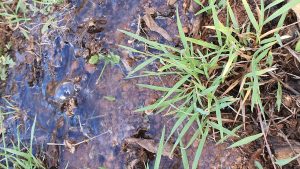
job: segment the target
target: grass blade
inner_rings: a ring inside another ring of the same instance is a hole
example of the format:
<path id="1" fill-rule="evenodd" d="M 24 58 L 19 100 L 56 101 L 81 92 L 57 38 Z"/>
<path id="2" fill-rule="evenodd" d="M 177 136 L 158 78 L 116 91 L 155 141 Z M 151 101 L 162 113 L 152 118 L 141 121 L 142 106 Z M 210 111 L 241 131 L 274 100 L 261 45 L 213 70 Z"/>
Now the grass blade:
<path id="1" fill-rule="evenodd" d="M 190 96 L 191 95 L 182 95 L 184 96 L 176 97 L 175 98 L 162 102 L 164 103 L 159 103 L 159 101 L 151 105 L 140 108 L 134 111 L 135 112 L 140 112 L 148 110 L 152 110 L 156 109 L 160 107 L 168 106 L 174 103 L 176 103 L 176 102 L 186 98 Z"/>
<path id="2" fill-rule="evenodd" d="M 255 166 L 256 167 L 258 168 L 256 169 L 263 169 L 263 167 L 260 162 L 256 161 L 254 162 Z"/>
<path id="3" fill-rule="evenodd" d="M 289 10 L 293 7 L 300 3 L 300 0 L 292 0 L 290 1 L 275 12 L 265 20 L 264 24 L 265 24 L 271 21 L 279 16 L 280 16 Z"/>
<path id="4" fill-rule="evenodd" d="M 140 87 L 141 87 L 153 90 L 167 92 L 171 90 L 173 88 L 163 87 L 158 86 L 143 84 L 136 84 Z M 173 92 L 182 92 L 182 90 L 178 89 Z"/>
<path id="5" fill-rule="evenodd" d="M 201 46 L 212 49 L 218 50 L 219 48 L 219 46 L 215 45 L 214 44 L 203 41 L 203 40 L 191 38 L 187 37 L 186 40 L 193 43 L 198 45 Z"/>
<path id="6" fill-rule="evenodd" d="M 180 146 L 182 161 L 184 169 L 189 169 L 189 163 L 186 151 L 182 142 L 182 140 L 180 140 Z"/>
<path id="7" fill-rule="evenodd" d="M 227 0 L 227 9 L 231 20 L 235 29 L 239 29 L 239 25 L 237 20 L 232 9 L 230 5 L 229 0 Z"/>
<path id="8" fill-rule="evenodd" d="M 227 148 L 232 148 L 240 146 L 247 144 L 256 140 L 262 136 L 263 136 L 263 133 L 260 133 L 255 135 L 249 136 L 240 140 L 236 142 Z"/>
<path id="9" fill-rule="evenodd" d="M 154 167 L 154 169 L 159 169 L 161 158 L 163 152 L 164 146 L 165 129 L 165 126 L 162 131 L 162 133 L 158 149 L 156 156 Z"/>
<path id="10" fill-rule="evenodd" d="M 259 33 L 259 27 L 258 23 L 255 18 L 253 13 L 247 1 L 248 0 L 242 0 L 242 2 L 246 11 L 247 14 L 250 20 L 250 21 L 252 24 L 257 33 Z"/>
<path id="11" fill-rule="evenodd" d="M 157 105 L 158 106 L 163 102 L 177 90 L 178 90 L 178 88 L 184 84 L 188 79 L 189 77 L 190 79 L 190 75 L 185 75 L 187 76 L 182 77 L 180 81 L 179 81 L 173 86 L 171 90 L 169 90 L 169 91 L 160 101 Z"/>
<path id="12" fill-rule="evenodd" d="M 183 122 L 188 116 L 188 113 L 185 113 L 180 116 L 180 117 L 173 126 L 169 136 L 167 140 L 168 141 L 175 132 Z"/>
<path id="13" fill-rule="evenodd" d="M 189 120 L 184 126 L 184 127 L 180 133 L 175 143 L 171 152 L 174 152 L 175 149 L 178 144 L 179 144 L 180 140 L 182 140 L 183 137 L 192 125 L 196 119 L 197 117 L 198 119 L 198 114 L 196 114 L 192 116 Z"/>
<path id="14" fill-rule="evenodd" d="M 30 144 L 30 151 L 29 149 L 30 153 L 32 153 L 32 149 L 34 136 L 36 122 L 36 118 L 37 118 L 35 115 L 34 121 L 32 125 L 31 133 Z"/>
<path id="15" fill-rule="evenodd" d="M 217 120 L 220 130 L 221 140 L 224 136 L 224 135 L 223 132 L 224 134 L 222 123 L 222 118 L 220 108 L 219 103 L 217 99 L 215 99 L 216 110 L 216 114 Z"/>
<path id="16" fill-rule="evenodd" d="M 192 169 L 197 169 L 198 167 L 198 163 L 200 159 L 203 149 L 204 145 L 206 141 L 209 129 L 209 128 L 207 125 L 204 133 L 205 134 L 203 134 L 198 146 L 195 157 L 194 156 L 194 160 L 192 165 Z"/>
<path id="17" fill-rule="evenodd" d="M 148 65 L 154 62 L 156 59 L 155 57 L 152 57 L 146 60 L 142 63 L 138 65 L 135 69 L 130 72 L 129 71 L 128 77 L 129 77 L 133 74 L 142 69 Z"/>
<path id="18" fill-rule="evenodd" d="M 284 2 L 284 0 L 274 0 L 273 2 L 266 6 L 265 11 L 277 5 L 282 2 Z"/>
<path id="19" fill-rule="evenodd" d="M 182 23 L 181 24 L 179 13 L 178 8 L 177 6 L 176 13 L 177 23 L 179 34 L 181 40 L 185 50 L 189 49 L 189 48 L 185 35 L 183 30 Z M 188 52 L 190 51 L 186 51 L 184 52 Z"/>

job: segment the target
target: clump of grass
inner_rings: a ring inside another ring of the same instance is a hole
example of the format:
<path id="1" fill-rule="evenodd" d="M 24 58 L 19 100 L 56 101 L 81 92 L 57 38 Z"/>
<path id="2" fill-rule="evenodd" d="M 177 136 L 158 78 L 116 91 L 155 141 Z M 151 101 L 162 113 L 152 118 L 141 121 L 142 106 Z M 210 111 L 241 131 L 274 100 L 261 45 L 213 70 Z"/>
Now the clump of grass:
<path id="1" fill-rule="evenodd" d="M 8 68 L 12 68 L 15 64 L 15 63 L 10 56 L 10 55 L 5 51 L 10 49 L 10 45 L 6 45 L 6 47 L 7 49 L 0 51 L 0 82 L 2 79 L 2 81 L 6 80 L 7 76 L 7 70 Z"/>
<path id="2" fill-rule="evenodd" d="M 221 5 L 215 0 L 209 0 L 207 7 L 197 1 L 204 8 L 197 14 L 205 12 L 212 15 L 213 25 L 205 27 L 216 32 L 216 41 L 212 43 L 203 40 L 185 37 L 177 8 L 177 20 L 179 35 L 182 44 L 182 48 L 177 48 L 152 41 L 140 36 L 126 31 L 120 30 L 121 32 L 145 44 L 149 50 L 145 51 L 141 51 L 125 46 L 120 46 L 132 52 L 148 56 L 146 60 L 129 73 L 128 77 L 173 75 L 177 75 L 179 79 L 172 87 L 167 87 L 139 84 L 142 87 L 164 92 L 163 97 L 158 100 L 153 104 L 137 109 L 137 112 L 151 111 L 153 110 L 157 113 L 163 113 L 175 116 L 177 120 L 166 140 L 167 142 L 175 132 L 179 132 L 172 151 L 180 144 L 183 156 L 183 163 L 185 168 L 189 168 L 189 164 L 185 151 L 189 147 L 197 140 L 199 144 L 192 164 L 192 168 L 197 168 L 201 153 L 210 130 L 212 129 L 219 134 L 219 142 L 222 142 L 230 136 L 234 136 L 239 137 L 234 133 L 242 126 L 239 126 L 232 130 L 225 128 L 223 124 L 222 111 L 227 110 L 231 110 L 239 116 L 242 110 L 248 108 L 252 112 L 262 116 L 262 120 L 266 120 L 263 101 L 261 93 L 262 79 L 266 77 L 277 69 L 273 62 L 272 48 L 276 45 L 282 45 L 282 38 L 279 34 L 279 30 L 285 28 L 284 23 L 285 18 L 289 10 L 293 6 L 299 3 L 299 0 L 293 0 L 285 4 L 279 9 L 267 16 L 268 11 L 273 7 L 282 2 L 277 0 L 266 6 L 263 0 L 257 6 L 257 14 L 256 16 L 246 0 L 241 1 L 250 21 L 241 26 L 238 22 L 228 1 Z M 247 137 L 235 143 L 231 147 L 241 146 L 248 143 L 256 140 L 265 134 L 262 128 L 262 133 Z M 163 64 L 156 72 L 143 71 L 142 75 L 134 76 L 135 73 L 142 70 L 150 64 L 157 62 Z M 190 131 L 193 124 L 197 124 L 197 128 L 193 131 L 193 135 L 185 146 L 182 141 L 186 134 Z M 220 8 L 227 11 L 227 23 L 221 23 L 218 17 L 218 12 Z M 265 31 L 266 25 L 278 17 L 280 18 L 278 24 L 275 29 Z M 278 111 L 280 108 L 282 91 L 280 83 L 278 81 L 277 103 Z M 242 118 L 245 124 L 245 113 Z M 215 117 L 216 121 L 211 119 L 210 117 Z"/>
<path id="3" fill-rule="evenodd" d="M 48 13 L 52 11 L 52 7 L 57 4 L 64 2 L 64 0 L 35 0 L 31 1 L 23 0 L 5 0 L 0 2 L 0 17 L 2 20 L 0 24 L 8 25 L 13 31 L 20 30 L 23 35 L 27 38 L 29 38 L 29 34 L 28 27 L 25 26 L 25 23 L 31 21 L 30 15 L 31 16 L 33 16 L 38 13 L 45 15 L 50 14 Z"/>
<path id="4" fill-rule="evenodd" d="M 34 135 L 36 119 L 35 117 L 31 130 L 31 134 L 29 147 L 24 144 L 21 140 L 20 137 L 19 132 L 17 132 L 17 143 L 13 142 L 9 143 L 6 137 L 6 129 L 4 125 L 4 121 L 6 118 L 6 116 L 12 115 L 14 114 L 16 109 L 14 107 L 11 103 L 7 102 L 10 105 L 6 107 L 6 109 L 8 108 L 12 110 L 4 112 L 3 107 L 0 107 L 0 134 L 1 138 L 0 143 L 0 168 L 7 168 L 5 169 L 12 168 L 18 168 L 31 169 L 44 168 L 43 164 L 39 159 L 34 156 L 33 151 L 33 143 Z"/>

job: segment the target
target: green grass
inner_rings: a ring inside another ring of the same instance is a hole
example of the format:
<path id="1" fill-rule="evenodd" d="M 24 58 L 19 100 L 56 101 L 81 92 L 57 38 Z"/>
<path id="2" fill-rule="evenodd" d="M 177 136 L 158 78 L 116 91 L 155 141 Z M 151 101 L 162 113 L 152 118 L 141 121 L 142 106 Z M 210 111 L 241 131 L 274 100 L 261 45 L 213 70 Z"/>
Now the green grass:
<path id="1" fill-rule="evenodd" d="M 117 55 L 111 52 L 109 54 L 105 55 L 101 53 L 96 54 L 91 56 L 90 60 L 89 58 L 89 63 L 94 65 L 99 63 L 103 61 L 104 63 L 104 65 L 98 78 L 96 83 L 98 84 L 99 83 L 105 69 L 107 65 L 114 65 L 119 64 L 120 60 L 120 57 Z"/>
<path id="2" fill-rule="evenodd" d="M 28 0 L 4 0 L 0 2 L 0 20 L 1 18 L 0 24 L 7 25 L 14 31 L 19 30 L 28 40 L 29 38 L 29 29 L 25 24 L 26 22 L 30 22 L 31 21 L 31 17 L 29 16 L 33 16 L 39 13 L 44 15 L 48 15 L 53 10 L 52 7 L 57 4 L 63 3 L 65 1 L 63 0 L 34 0 L 29 2 Z"/>
<path id="3" fill-rule="evenodd" d="M 1 50 L 0 53 L 0 81 L 2 81 L 6 80 L 7 76 L 7 70 L 8 68 L 12 68 L 15 64 L 15 63 L 10 56 L 6 51 L 10 49 L 10 45 L 8 45 L 10 44 L 6 45 L 6 49 Z"/>
<path id="4" fill-rule="evenodd" d="M 10 106 L 6 106 L 12 110 L 8 112 L 3 112 L 2 107 L 0 107 L 0 132 L 1 136 L 0 145 L 0 168 L 7 169 L 12 168 L 37 169 L 44 168 L 43 164 L 42 163 L 39 159 L 34 156 L 33 151 L 33 143 L 36 118 L 34 120 L 31 130 L 31 134 L 29 146 L 27 146 L 21 141 L 19 132 L 17 132 L 17 142 L 13 142 L 8 140 L 6 136 L 6 129 L 4 123 L 6 116 L 14 115 L 16 109 L 9 103 L 7 102 Z"/>
<path id="5" fill-rule="evenodd" d="M 176 75 L 179 79 L 174 85 L 170 87 L 139 84 L 139 86 L 163 92 L 165 94 L 153 104 L 137 109 L 136 112 L 153 111 L 157 113 L 172 114 L 177 120 L 165 142 L 169 141 L 175 132 L 179 132 L 173 150 L 180 144 L 183 160 L 183 167 L 189 168 L 189 160 L 186 155 L 185 151 L 196 139 L 199 143 L 191 168 L 197 168 L 203 147 L 211 129 L 218 133 L 219 142 L 223 142 L 230 136 L 238 137 L 235 133 L 237 129 L 232 130 L 225 128 L 222 119 L 222 112 L 225 109 L 240 113 L 242 107 L 249 107 L 249 110 L 253 113 L 261 112 L 264 120 L 266 120 L 264 109 L 264 103 L 261 95 L 262 77 L 266 77 L 269 72 L 273 72 L 277 69 L 273 62 L 272 48 L 276 45 L 282 45 L 282 39 L 278 33 L 279 30 L 284 28 L 284 21 L 287 13 L 291 7 L 299 3 L 299 0 L 293 0 L 285 4 L 279 9 L 267 16 L 268 10 L 281 1 L 275 1 L 266 7 L 263 0 L 261 0 L 258 6 L 257 14 L 253 12 L 247 0 L 241 0 L 250 22 L 244 24 L 245 30 L 239 24 L 227 0 L 222 6 L 214 0 L 209 0 L 208 6 L 203 6 L 203 9 L 198 13 L 206 13 L 211 15 L 213 21 L 212 25 L 205 27 L 214 31 L 216 36 L 216 41 L 212 43 L 203 40 L 186 37 L 183 31 L 178 10 L 176 14 L 179 34 L 182 46 L 182 48 L 175 48 L 171 46 L 154 42 L 133 33 L 122 30 L 119 31 L 147 45 L 148 51 L 141 51 L 125 46 L 120 46 L 134 53 L 138 53 L 148 57 L 145 61 L 138 65 L 133 71 L 129 73 L 128 78 L 147 76 Z M 260 138 L 264 134 L 257 134 L 242 139 L 230 146 L 230 148 L 247 144 Z M 155 72 L 144 71 L 147 66 L 158 61 L 162 66 Z M 220 23 L 218 16 L 218 11 L 222 9 L 227 11 L 227 23 Z M 273 30 L 264 31 L 265 26 L 278 17 L 281 19 Z M 278 110 L 280 110 L 282 93 L 281 84 L 278 82 L 277 102 L 276 100 Z M 193 135 L 190 140 L 184 140 L 186 134 L 192 131 Z M 238 81 L 235 86 L 231 86 L 233 77 Z M 194 130 L 190 127 L 194 124 L 199 127 Z M 209 120 L 211 116 L 216 117 L 216 121 Z M 141 75 L 134 75 L 139 71 Z M 232 92 L 234 88 L 238 93 Z M 185 145 L 183 141 L 187 142 Z"/>
<path id="6" fill-rule="evenodd" d="M 26 24 L 26 23 L 31 21 L 30 16 L 34 16 L 38 14 L 48 15 L 54 9 L 52 9 L 54 5 L 63 3 L 65 0 L 34 0 L 29 2 L 28 0 L 5 0 L 0 2 L 0 25 L 8 26 L 12 31 L 20 31 L 28 40 L 30 35 L 30 31 Z M 8 53 L 3 50 L 0 49 L 0 80 L 4 81 L 7 77 L 7 69 L 13 67 L 15 63 L 14 62 Z M 45 23 L 46 26 L 40 29 L 43 34 L 49 25 L 49 23 Z M 11 49 L 10 48 L 10 44 L 6 45 L 7 50 Z M 53 23 L 55 21 L 49 20 Z M 6 43 L 11 43 L 9 42 L 3 42 Z"/>

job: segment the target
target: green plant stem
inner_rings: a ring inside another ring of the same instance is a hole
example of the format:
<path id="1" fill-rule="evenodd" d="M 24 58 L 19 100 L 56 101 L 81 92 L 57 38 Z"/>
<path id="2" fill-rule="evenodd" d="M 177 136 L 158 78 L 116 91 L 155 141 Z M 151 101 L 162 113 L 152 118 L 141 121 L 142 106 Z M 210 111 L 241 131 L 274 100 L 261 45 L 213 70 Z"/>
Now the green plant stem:
<path id="1" fill-rule="evenodd" d="M 107 64 L 106 62 L 105 62 L 100 74 L 97 80 L 96 84 L 98 84 L 104 71 Z"/>
<path id="2" fill-rule="evenodd" d="M 5 161 L 7 168 L 9 166 L 8 162 L 8 158 L 5 156 L 7 155 L 6 148 L 5 134 L 3 133 L 6 131 L 3 131 L 2 134 L 2 139 L 4 150 Z M 2 114 L 2 112 L 0 109 L 0 128 L 4 128 L 3 125 L 4 118 Z"/>

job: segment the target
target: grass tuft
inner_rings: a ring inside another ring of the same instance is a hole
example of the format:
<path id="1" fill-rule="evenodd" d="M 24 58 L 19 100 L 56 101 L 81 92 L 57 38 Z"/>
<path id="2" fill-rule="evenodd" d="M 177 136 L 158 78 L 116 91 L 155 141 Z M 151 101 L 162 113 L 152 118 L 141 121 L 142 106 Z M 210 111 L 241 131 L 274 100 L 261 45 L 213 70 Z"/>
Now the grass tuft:
<path id="1" fill-rule="evenodd" d="M 30 140 L 29 147 L 25 145 L 22 141 L 20 137 L 19 131 L 17 131 L 17 143 L 12 142 L 10 143 L 7 138 L 6 135 L 6 129 L 4 123 L 6 117 L 4 116 L 13 115 L 15 112 L 14 108 L 13 110 L 6 113 L 2 111 L 2 107 L 0 107 L 0 134 L 1 138 L 0 145 L 0 167 L 3 168 L 9 169 L 10 168 L 16 168 L 33 169 L 37 169 L 44 168 L 43 164 L 38 158 L 37 159 L 33 153 L 33 144 L 35 125 L 36 121 L 36 117 L 35 117 L 31 130 L 31 135 Z"/>
<path id="2" fill-rule="evenodd" d="M 243 106 L 247 107 L 252 113 L 261 112 L 265 120 L 264 102 L 262 98 L 261 89 L 264 77 L 268 77 L 268 73 L 277 71 L 277 69 L 273 62 L 272 48 L 276 45 L 282 45 L 281 40 L 285 37 L 280 37 L 279 30 L 283 28 L 285 18 L 288 11 L 293 6 L 299 3 L 299 0 L 294 0 L 287 3 L 268 16 L 270 9 L 282 2 L 277 0 L 266 6 L 263 0 L 261 0 L 255 14 L 247 0 L 241 0 L 250 22 L 245 23 L 245 29 L 241 28 L 233 11 L 228 0 L 222 5 L 218 4 L 215 0 L 209 0 L 206 7 L 200 1 L 194 0 L 203 7 L 196 15 L 202 13 L 206 13 L 211 16 L 214 25 L 206 26 L 206 28 L 215 31 L 216 41 L 212 42 L 208 42 L 204 40 L 187 37 L 183 31 L 178 9 L 176 11 L 176 15 L 179 35 L 182 45 L 181 49 L 151 41 L 138 35 L 122 30 L 121 32 L 145 44 L 150 49 L 154 50 L 141 51 L 125 46 L 119 46 L 134 53 L 139 53 L 149 57 L 145 61 L 140 64 L 129 74 L 127 78 L 131 78 L 147 76 L 160 76 L 168 74 L 177 75 L 179 79 L 172 87 L 154 86 L 142 84 L 138 86 L 164 92 L 163 98 L 158 99 L 154 104 L 143 107 L 136 110 L 138 112 L 153 110 L 157 113 L 173 114 L 177 120 L 166 140 L 167 141 L 178 131 L 178 135 L 174 145 L 173 151 L 179 144 L 181 148 L 183 164 L 185 168 L 189 168 L 188 158 L 186 154 L 186 150 L 196 139 L 199 143 L 198 148 L 193 163 L 192 168 L 197 168 L 199 159 L 210 130 L 212 129 L 219 134 L 219 143 L 223 142 L 231 136 L 238 136 L 235 134 L 241 125 L 231 130 L 224 127 L 222 115 L 225 110 L 232 110 L 239 114 Z M 262 133 L 241 139 L 233 144 L 229 148 L 245 145 L 260 138 Z M 265 25 L 280 16 L 277 27 L 264 33 Z M 158 62 L 163 65 L 155 72 L 142 71 L 150 64 Z M 282 89 L 279 82 L 276 99 L 276 104 L 278 111 L 280 110 L 282 95 Z M 227 24 L 221 23 L 218 17 L 218 11 L 223 10 L 225 8 L 227 12 Z M 185 139 L 186 133 L 194 132 L 189 141 Z M 209 117 L 216 117 L 216 121 L 211 120 Z M 191 128 L 196 124 L 198 128 Z M 138 72 L 142 74 L 134 75 Z M 183 144 L 187 141 L 188 144 Z"/>

